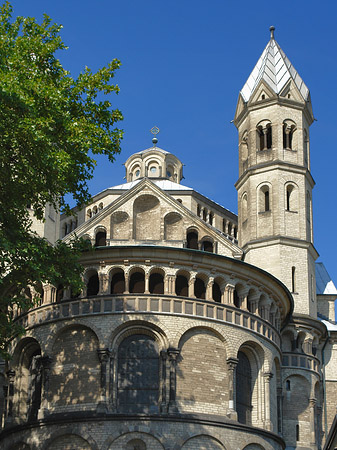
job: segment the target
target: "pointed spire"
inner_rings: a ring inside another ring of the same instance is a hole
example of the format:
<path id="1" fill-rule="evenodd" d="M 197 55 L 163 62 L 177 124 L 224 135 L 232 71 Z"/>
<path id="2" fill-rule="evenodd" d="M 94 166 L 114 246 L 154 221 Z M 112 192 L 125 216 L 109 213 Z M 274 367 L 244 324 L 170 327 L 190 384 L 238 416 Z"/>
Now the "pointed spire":
<path id="1" fill-rule="evenodd" d="M 287 57 L 278 44 L 274 39 L 274 35 L 275 27 L 271 25 L 270 30 L 271 35 L 270 40 L 265 48 L 256 65 L 242 89 L 241 94 L 245 102 L 248 102 L 259 83 L 262 78 L 278 96 L 288 81 L 292 79 L 296 85 L 305 101 L 309 100 L 309 90 Z"/>

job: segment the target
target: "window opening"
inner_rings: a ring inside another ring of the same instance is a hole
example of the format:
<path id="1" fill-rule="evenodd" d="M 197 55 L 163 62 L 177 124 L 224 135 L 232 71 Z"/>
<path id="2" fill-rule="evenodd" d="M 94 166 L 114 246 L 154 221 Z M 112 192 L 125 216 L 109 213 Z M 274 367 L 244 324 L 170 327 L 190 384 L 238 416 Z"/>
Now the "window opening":
<path id="1" fill-rule="evenodd" d="M 295 293 L 296 291 L 296 267 L 294 266 L 292 266 L 292 279 L 291 277 L 292 281 L 292 293 Z"/>
<path id="2" fill-rule="evenodd" d="M 194 287 L 194 294 L 196 298 L 205 299 L 206 289 L 206 288 L 205 284 L 203 280 L 197 277 L 195 280 Z"/>
<path id="3" fill-rule="evenodd" d="M 144 273 L 140 272 L 136 272 L 131 275 L 129 285 L 129 292 L 132 293 L 144 293 L 145 289 L 145 278 Z"/>
<path id="4" fill-rule="evenodd" d="M 239 351 L 238 354 L 238 364 L 236 370 L 236 406 L 238 417 L 238 422 L 245 424 L 251 424 L 252 398 L 252 383 L 251 368 L 249 360 L 247 356 L 243 352 Z"/>
<path id="5" fill-rule="evenodd" d="M 122 271 L 118 271 L 117 273 L 113 274 L 111 281 L 111 294 L 123 294 L 125 291 L 125 279 L 124 272 Z"/>
<path id="6" fill-rule="evenodd" d="M 198 249 L 198 233 L 193 231 L 191 231 L 187 233 L 187 248 L 194 249 Z"/>
<path id="7" fill-rule="evenodd" d="M 178 275 L 176 278 L 175 289 L 176 295 L 188 297 L 188 281 L 186 277 L 182 275 Z"/>
<path id="8" fill-rule="evenodd" d="M 221 303 L 221 292 L 219 284 L 216 282 L 214 282 L 212 288 L 212 297 L 215 302 Z"/>
<path id="9" fill-rule="evenodd" d="M 87 285 L 87 296 L 90 296 L 97 295 L 99 290 L 99 278 L 97 273 L 96 273 L 89 278 Z"/>
<path id="10" fill-rule="evenodd" d="M 96 234 L 95 243 L 95 247 L 104 246 L 106 246 L 106 231 L 100 231 Z"/>
<path id="11" fill-rule="evenodd" d="M 291 385 L 290 380 L 287 380 L 286 383 L 286 390 L 289 391 L 291 390 Z"/>
<path id="12" fill-rule="evenodd" d="M 155 294 L 164 294 L 164 284 L 163 275 L 159 273 L 154 273 L 150 275 L 149 284 L 149 289 L 150 293 Z"/>

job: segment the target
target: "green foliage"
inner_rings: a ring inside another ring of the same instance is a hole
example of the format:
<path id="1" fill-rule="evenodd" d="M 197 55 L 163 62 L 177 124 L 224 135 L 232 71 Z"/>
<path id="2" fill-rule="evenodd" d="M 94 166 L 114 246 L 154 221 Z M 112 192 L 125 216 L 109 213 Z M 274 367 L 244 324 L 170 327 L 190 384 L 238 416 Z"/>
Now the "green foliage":
<path id="1" fill-rule="evenodd" d="M 32 306 L 21 293 L 27 286 L 46 282 L 57 283 L 62 279 L 64 285 L 71 285 L 79 289 L 81 268 L 77 262 L 81 245 L 78 241 L 71 246 L 60 243 L 53 247 L 31 231 L 31 219 L 26 205 L 31 205 L 36 219 L 43 220 L 45 207 L 49 202 L 57 209 L 70 210 L 65 200 L 65 194 L 71 194 L 79 206 L 91 200 L 86 182 L 92 177 L 96 162 L 93 156 L 104 153 L 112 163 L 116 153 L 120 153 L 120 143 L 122 131 L 114 127 L 115 122 L 123 119 L 120 110 L 113 110 L 108 100 L 102 100 L 103 96 L 119 91 L 118 86 L 111 83 L 115 72 L 121 64 L 116 59 L 95 73 L 87 68 L 75 80 L 62 66 L 55 53 L 66 49 L 60 35 L 61 26 L 52 23 L 47 15 L 39 25 L 34 18 L 19 17 L 12 21 L 12 6 L 6 1 L 0 10 L 0 237 L 0 352 L 13 334 L 9 308 L 14 303 L 25 308 Z"/>

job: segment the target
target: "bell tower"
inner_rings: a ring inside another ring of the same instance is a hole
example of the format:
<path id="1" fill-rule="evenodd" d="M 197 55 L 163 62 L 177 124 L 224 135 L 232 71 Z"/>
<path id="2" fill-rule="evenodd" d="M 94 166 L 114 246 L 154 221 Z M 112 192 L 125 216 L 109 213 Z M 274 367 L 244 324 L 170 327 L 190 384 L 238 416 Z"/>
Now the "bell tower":
<path id="1" fill-rule="evenodd" d="M 310 172 L 310 149 L 309 128 L 314 120 L 309 90 L 274 38 L 274 27 L 270 27 L 271 38 L 239 95 L 234 122 L 238 130 L 239 138 L 239 178 L 236 184 L 238 195 L 239 229 L 239 244 L 245 252 L 245 261 L 267 270 L 283 282 L 293 294 L 296 313 L 317 317 L 315 273 L 315 260 L 318 255 L 313 245 L 312 202 L 312 190 L 315 184 Z"/>

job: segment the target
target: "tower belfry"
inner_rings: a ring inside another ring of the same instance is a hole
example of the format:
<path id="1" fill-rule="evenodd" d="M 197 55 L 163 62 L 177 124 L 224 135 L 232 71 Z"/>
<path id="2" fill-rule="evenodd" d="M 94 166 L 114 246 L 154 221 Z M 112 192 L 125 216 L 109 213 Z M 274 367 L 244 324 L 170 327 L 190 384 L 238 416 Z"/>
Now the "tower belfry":
<path id="1" fill-rule="evenodd" d="M 298 73 L 274 38 L 274 27 L 270 27 L 271 37 L 257 63 L 240 92 L 234 121 L 239 133 L 239 178 L 237 182 L 239 219 L 239 245 L 245 250 L 245 261 L 251 263 L 271 272 L 285 284 L 293 294 L 295 306 L 295 312 L 316 317 L 315 260 L 318 256 L 313 244 L 312 215 L 312 192 L 314 181 L 310 173 L 309 128 L 314 120 L 309 90 Z"/>

